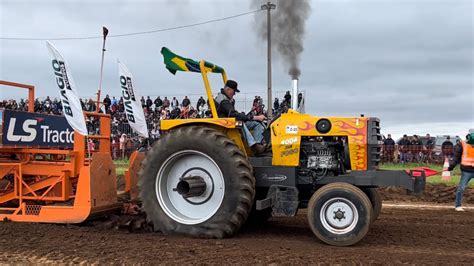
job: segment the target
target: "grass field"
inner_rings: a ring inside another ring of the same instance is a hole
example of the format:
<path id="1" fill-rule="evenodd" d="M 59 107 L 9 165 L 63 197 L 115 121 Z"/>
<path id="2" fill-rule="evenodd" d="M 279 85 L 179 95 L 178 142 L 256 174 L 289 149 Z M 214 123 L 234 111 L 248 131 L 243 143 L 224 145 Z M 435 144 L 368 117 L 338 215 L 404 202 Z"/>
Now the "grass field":
<path id="1" fill-rule="evenodd" d="M 116 174 L 119 175 L 124 175 L 125 170 L 128 168 L 129 160 L 127 159 L 125 160 L 114 160 L 114 162 L 116 166 Z"/>
<path id="2" fill-rule="evenodd" d="M 409 163 L 405 164 L 384 164 L 380 166 L 381 169 L 390 170 L 405 170 L 417 168 L 422 167 L 426 167 L 440 172 L 439 174 L 433 176 L 427 177 L 427 183 L 435 184 L 458 185 L 461 173 L 459 166 L 456 167 L 451 173 L 451 180 L 447 181 L 442 180 L 441 176 L 441 172 L 443 167 L 442 165 L 432 164 Z M 468 185 L 474 186 L 473 181 Z"/>
<path id="3" fill-rule="evenodd" d="M 411 163 L 407 164 L 384 164 L 380 166 L 381 169 L 390 170 L 405 170 L 417 168 L 422 167 L 427 167 L 440 172 L 442 171 L 442 165 L 430 164 L 426 164 Z M 431 176 L 427 178 L 427 183 L 435 184 L 458 185 L 460 176 L 461 173 L 458 165 L 455 170 L 451 172 L 452 175 L 451 180 L 447 181 L 442 180 L 441 173 L 437 175 Z M 117 175 L 123 175 L 125 171 L 128 167 L 128 160 L 115 160 L 114 162 L 116 165 L 116 171 Z M 469 186 L 474 186 L 474 182 L 470 182 Z"/>

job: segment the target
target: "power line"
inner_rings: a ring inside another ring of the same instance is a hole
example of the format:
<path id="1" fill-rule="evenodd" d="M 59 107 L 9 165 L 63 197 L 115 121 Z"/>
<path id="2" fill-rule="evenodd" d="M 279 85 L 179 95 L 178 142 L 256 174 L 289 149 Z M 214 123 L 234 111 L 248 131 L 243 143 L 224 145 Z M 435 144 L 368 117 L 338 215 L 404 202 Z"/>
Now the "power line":
<path id="1" fill-rule="evenodd" d="M 136 32 L 112 35 L 108 35 L 109 38 L 124 37 L 132 36 L 136 35 L 151 34 L 161 32 L 169 31 L 186 28 L 198 26 L 227 20 L 255 13 L 262 11 L 263 10 L 256 10 L 234 15 L 212 20 L 205 21 L 196 23 L 178 26 L 153 30 Z M 104 36 L 88 36 L 86 37 L 69 37 L 47 38 L 11 37 L 0 37 L 0 40 L 4 40 L 27 41 L 40 41 L 53 40 L 57 41 L 64 40 L 79 40 L 96 39 L 100 39 Z"/>

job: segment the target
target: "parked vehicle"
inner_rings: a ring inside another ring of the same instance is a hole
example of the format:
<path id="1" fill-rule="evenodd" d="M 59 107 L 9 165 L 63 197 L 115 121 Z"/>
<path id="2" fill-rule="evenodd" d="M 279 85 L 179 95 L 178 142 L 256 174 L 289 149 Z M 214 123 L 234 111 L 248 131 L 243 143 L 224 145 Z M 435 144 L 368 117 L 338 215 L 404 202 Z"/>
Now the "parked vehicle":
<path id="1" fill-rule="evenodd" d="M 455 145 L 462 140 L 461 139 L 459 136 L 440 135 L 437 135 L 435 141 L 435 145 L 433 151 L 433 158 L 435 162 L 439 162 L 440 163 L 444 162 L 444 156 L 443 156 L 441 147 L 444 142 L 448 139 L 448 136 L 450 137 L 450 141 Z"/>

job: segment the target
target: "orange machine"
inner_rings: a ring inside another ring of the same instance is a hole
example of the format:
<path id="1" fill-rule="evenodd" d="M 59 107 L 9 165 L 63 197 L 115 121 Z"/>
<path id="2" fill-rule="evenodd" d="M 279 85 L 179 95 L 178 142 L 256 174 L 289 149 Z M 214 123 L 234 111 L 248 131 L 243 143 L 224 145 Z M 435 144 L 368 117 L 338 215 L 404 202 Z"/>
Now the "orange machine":
<path id="1" fill-rule="evenodd" d="M 110 115 L 102 114 L 95 112 L 85 112 L 85 117 L 98 119 L 100 123 L 100 134 L 84 136 L 76 133 L 73 137 L 74 143 L 72 148 L 59 148 L 20 144 L 16 145 L 0 142 L 0 220 L 7 220 L 23 222 L 74 223 L 80 223 L 91 217 L 118 210 L 122 207 L 117 200 L 117 190 L 115 166 L 110 155 L 110 142 L 111 122 Z M 17 112 L 21 115 L 28 115 L 33 119 L 40 114 L 35 114 L 33 109 L 34 95 L 34 86 L 4 81 L 0 81 L 0 85 L 10 86 L 29 89 L 29 113 Z M 0 116 L 0 140 L 4 139 L 7 125 L 12 126 Z M 87 141 L 92 139 L 99 143 L 98 148 L 93 151 L 87 151 Z M 11 134 L 16 129 L 10 129 L 7 134 Z M 36 120 L 43 121 L 44 117 Z"/>
<path id="2" fill-rule="evenodd" d="M 124 175 L 125 183 L 125 191 L 123 192 L 129 193 L 129 197 L 131 201 L 135 201 L 138 200 L 139 195 L 138 190 L 138 174 L 141 167 L 141 163 L 145 158 L 145 153 L 143 152 L 136 151 L 131 154 L 129 162 L 129 168 L 125 171 Z"/>

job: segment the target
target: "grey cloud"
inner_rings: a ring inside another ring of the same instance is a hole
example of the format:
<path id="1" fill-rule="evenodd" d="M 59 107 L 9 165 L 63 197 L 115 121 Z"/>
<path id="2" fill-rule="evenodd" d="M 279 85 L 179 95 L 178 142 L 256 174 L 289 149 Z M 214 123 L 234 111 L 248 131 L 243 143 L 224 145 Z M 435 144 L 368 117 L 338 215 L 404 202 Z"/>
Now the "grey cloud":
<path id="1" fill-rule="evenodd" d="M 321 116 L 356 115 L 363 113 L 381 118 L 383 126 L 391 129 L 400 128 L 426 127 L 458 122 L 465 127 L 474 126 L 473 47 L 472 1 L 370 1 L 343 1 L 311 1 L 312 13 L 307 22 L 301 64 L 300 87 L 306 91 L 306 112 Z M 222 22 L 169 32 L 124 38 L 110 38 L 107 45 L 104 85 L 104 93 L 119 95 L 116 59 L 126 63 L 134 75 L 141 95 L 204 94 L 200 76 L 192 73 L 179 73 L 173 77 L 163 66 L 160 48 L 166 46 L 184 56 L 199 59 L 205 59 L 225 67 L 230 77 L 237 80 L 244 91 L 260 93 L 265 99 L 266 85 L 266 43 L 255 36 L 253 15 Z M 0 28 L 1 36 L 81 36 L 100 35 L 102 25 L 108 26 L 112 34 L 174 26 L 231 15 L 249 10 L 250 1 L 189 1 L 183 2 L 163 1 L 120 1 L 50 1 L 46 2 L 28 1 L 1 1 Z M 22 42 L 0 41 L 0 78 L 37 85 L 39 96 L 58 95 L 49 65 L 50 58 L 43 42 Z M 60 41 L 54 42 L 69 62 L 81 96 L 93 96 L 97 89 L 100 61 L 101 40 L 85 41 Z M 291 83 L 287 73 L 287 62 L 274 51 L 273 78 L 274 91 L 286 91 Z M 219 76 L 211 78 L 216 92 L 221 86 Z M 13 97 L 16 93 L 6 92 L 1 88 L 1 98 Z"/>

